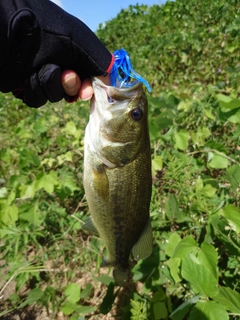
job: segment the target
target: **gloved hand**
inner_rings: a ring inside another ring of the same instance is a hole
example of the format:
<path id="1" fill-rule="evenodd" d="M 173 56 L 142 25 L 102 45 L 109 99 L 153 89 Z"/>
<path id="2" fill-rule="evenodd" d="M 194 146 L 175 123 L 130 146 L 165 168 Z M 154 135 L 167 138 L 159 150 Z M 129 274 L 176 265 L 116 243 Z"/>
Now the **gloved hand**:
<path id="1" fill-rule="evenodd" d="M 32 107 L 38 107 L 44 104 L 48 100 L 54 102 L 61 100 L 65 95 L 61 82 L 61 72 L 67 69 L 73 70 L 83 79 L 92 76 L 107 75 L 111 68 L 113 61 L 112 55 L 89 28 L 78 19 L 68 14 L 58 6 L 48 0 L 0 0 L 0 7 L 0 91 L 5 92 L 12 91 L 17 97 L 22 99 L 26 104 Z"/>

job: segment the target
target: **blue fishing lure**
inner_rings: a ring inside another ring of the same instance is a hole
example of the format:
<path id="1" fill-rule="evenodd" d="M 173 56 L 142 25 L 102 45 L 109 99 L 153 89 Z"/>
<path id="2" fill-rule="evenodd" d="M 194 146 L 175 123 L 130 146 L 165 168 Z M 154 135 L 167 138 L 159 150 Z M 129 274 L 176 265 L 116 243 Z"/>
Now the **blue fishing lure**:
<path id="1" fill-rule="evenodd" d="M 113 54 L 115 58 L 115 61 L 112 68 L 110 76 L 111 76 L 111 84 L 112 86 L 116 86 L 120 88 L 125 87 L 130 87 L 134 85 L 138 82 L 140 82 L 144 84 L 149 92 L 151 92 L 151 88 L 148 82 L 135 71 L 132 66 L 129 55 L 128 54 L 125 49 L 118 49 L 120 50 L 116 50 Z M 136 79 L 133 82 L 132 79 Z"/>

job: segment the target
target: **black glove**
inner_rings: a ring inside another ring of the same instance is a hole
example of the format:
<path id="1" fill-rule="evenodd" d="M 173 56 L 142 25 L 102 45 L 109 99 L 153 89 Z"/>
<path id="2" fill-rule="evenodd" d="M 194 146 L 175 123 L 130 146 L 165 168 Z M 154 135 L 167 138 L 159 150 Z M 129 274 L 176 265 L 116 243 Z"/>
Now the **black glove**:
<path id="1" fill-rule="evenodd" d="M 61 74 L 63 70 L 69 69 L 73 70 L 83 79 L 90 76 L 107 75 L 110 70 L 113 60 L 111 53 L 105 47 L 90 29 L 78 19 L 68 14 L 55 4 L 48 0 L 0 0 L 0 7 L 0 91 L 5 92 L 11 91 L 18 97 L 31 107 L 38 107 L 44 104 L 48 100 L 55 102 L 61 100 L 65 95 L 61 82 Z"/>

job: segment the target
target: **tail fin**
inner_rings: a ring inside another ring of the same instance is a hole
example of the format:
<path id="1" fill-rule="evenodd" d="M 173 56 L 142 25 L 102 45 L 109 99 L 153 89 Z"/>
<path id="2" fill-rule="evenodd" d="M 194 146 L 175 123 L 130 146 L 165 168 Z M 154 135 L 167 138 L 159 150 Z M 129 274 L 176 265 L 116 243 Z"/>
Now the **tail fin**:
<path id="1" fill-rule="evenodd" d="M 124 286 L 128 283 L 130 271 L 129 272 L 129 268 L 124 269 L 120 267 L 115 267 L 113 271 L 113 276 L 116 282 L 119 286 Z M 101 263 L 100 265 L 101 269 L 103 267 L 109 267 L 114 265 L 114 263 L 111 263 L 108 259 L 104 259 Z"/>
<path id="2" fill-rule="evenodd" d="M 123 286 L 127 285 L 129 278 L 129 273 L 130 275 L 129 268 L 125 269 L 124 269 L 117 267 L 115 268 L 114 268 L 113 272 L 113 276 L 118 285 Z"/>

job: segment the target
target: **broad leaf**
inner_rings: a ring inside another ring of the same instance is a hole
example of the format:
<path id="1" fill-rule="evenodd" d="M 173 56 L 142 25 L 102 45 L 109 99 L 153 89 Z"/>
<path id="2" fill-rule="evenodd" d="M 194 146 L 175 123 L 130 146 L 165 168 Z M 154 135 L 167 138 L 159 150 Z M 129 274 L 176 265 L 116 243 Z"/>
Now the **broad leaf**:
<path id="1" fill-rule="evenodd" d="M 225 112 L 227 112 L 233 109 L 239 108 L 240 106 L 240 99 L 231 98 L 231 97 L 222 94 L 218 94 L 217 97 L 218 100 L 222 111 Z"/>
<path id="2" fill-rule="evenodd" d="M 172 233 L 169 238 L 168 241 L 168 242 L 165 252 L 169 257 L 172 257 L 174 253 L 175 249 L 177 245 L 181 240 L 181 238 L 178 233 Z"/>
<path id="3" fill-rule="evenodd" d="M 1 225 L 10 226 L 15 226 L 15 223 L 18 219 L 18 207 L 14 204 L 10 205 L 10 206 L 6 204 L 0 204 L 0 227 Z"/>
<path id="4" fill-rule="evenodd" d="M 161 171 L 162 169 L 163 164 L 162 159 L 162 157 L 158 155 L 156 156 L 152 159 L 152 166 L 153 174 L 156 174 L 156 171 Z"/>
<path id="5" fill-rule="evenodd" d="M 176 220 L 180 221 L 182 219 L 182 215 L 180 210 L 178 204 L 176 197 L 174 194 L 170 194 L 168 199 L 166 203 L 166 213 L 169 219 L 172 220 Z"/>
<path id="6" fill-rule="evenodd" d="M 187 149 L 189 137 L 190 137 L 188 131 L 184 130 L 181 130 L 177 132 L 174 135 L 175 141 L 176 141 L 174 146 L 175 146 L 176 149 L 185 150 Z"/>
<path id="7" fill-rule="evenodd" d="M 35 226 L 40 226 L 43 221 L 45 217 L 45 215 L 41 212 L 40 211 L 37 205 L 27 204 L 22 204 L 19 208 L 19 218 L 23 220 L 27 221 Z"/>
<path id="8" fill-rule="evenodd" d="M 208 163 L 209 167 L 216 169 L 222 169 L 227 168 L 228 164 L 228 159 L 225 157 L 218 154 L 213 154 L 210 158 L 209 162 Z"/>
<path id="9" fill-rule="evenodd" d="M 75 303 L 79 301 L 80 299 L 80 286 L 74 283 L 71 283 L 67 285 L 64 292 L 68 301 L 74 304 Z"/>
<path id="10" fill-rule="evenodd" d="M 196 305 L 193 308 L 189 315 L 188 320 L 228 320 L 229 318 L 228 314 L 224 307 L 220 304 L 219 304 L 214 301 L 198 301 Z"/>
<path id="11" fill-rule="evenodd" d="M 225 208 L 220 209 L 218 213 L 221 215 L 225 216 L 225 218 L 227 218 L 229 222 L 233 227 L 236 232 L 239 233 L 240 233 L 240 210 L 233 205 L 231 204 L 228 205 L 224 207 Z"/>
<path id="12" fill-rule="evenodd" d="M 181 278 L 179 276 L 180 272 L 180 269 L 181 259 L 177 257 L 175 258 L 170 258 L 167 262 L 167 264 L 170 270 L 171 275 L 175 282 L 176 283 L 180 282 L 181 280 Z"/>
<path id="13" fill-rule="evenodd" d="M 197 256 L 201 264 L 208 268 L 214 278 L 215 277 L 217 280 L 217 269 L 218 255 L 216 250 L 212 245 L 205 242 L 203 242 L 201 246 L 201 248 L 199 252 L 198 251 L 198 256 Z"/>
<path id="14" fill-rule="evenodd" d="M 228 287 L 220 287 L 219 289 L 219 293 L 218 295 L 214 297 L 214 301 L 218 302 L 227 310 L 233 313 L 240 314 L 240 293 L 235 291 Z"/>
<path id="15" fill-rule="evenodd" d="M 192 298 L 193 299 L 188 300 L 183 303 L 176 309 L 170 314 L 170 318 L 173 320 L 183 320 L 185 316 L 188 312 L 191 306 L 197 302 L 199 300 L 200 296 L 199 295 Z"/>
<path id="16" fill-rule="evenodd" d="M 69 301 L 67 301 L 64 303 L 63 304 L 61 308 L 61 312 L 62 311 L 64 315 L 69 315 L 75 311 L 78 306 L 78 305 Z"/>
<path id="17" fill-rule="evenodd" d="M 172 257 L 174 258 L 177 257 L 181 258 L 188 257 L 189 254 L 192 253 L 196 252 L 198 249 L 197 245 L 195 241 L 191 236 L 186 236 L 188 237 L 183 238 L 177 245 L 175 249 Z"/>
<path id="18" fill-rule="evenodd" d="M 231 187 L 235 190 L 239 187 L 240 183 L 240 166 L 235 164 L 228 168 L 226 176 L 228 180 L 231 184 Z"/>
<path id="19" fill-rule="evenodd" d="M 199 294 L 203 295 L 207 297 L 213 297 L 217 295 L 219 291 L 217 287 L 218 282 L 216 278 L 214 277 L 213 276 L 209 269 L 200 262 L 196 257 L 191 254 L 187 257 L 183 258 L 182 263 L 181 273 L 182 277 L 188 281 L 195 294 Z"/>

